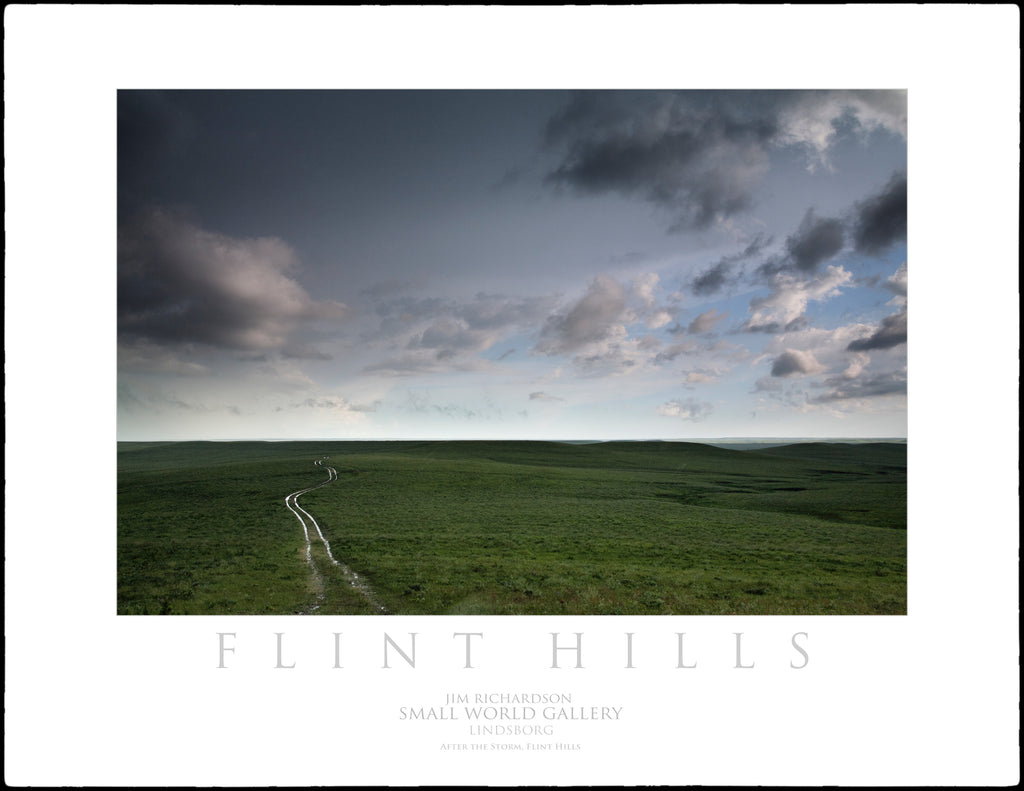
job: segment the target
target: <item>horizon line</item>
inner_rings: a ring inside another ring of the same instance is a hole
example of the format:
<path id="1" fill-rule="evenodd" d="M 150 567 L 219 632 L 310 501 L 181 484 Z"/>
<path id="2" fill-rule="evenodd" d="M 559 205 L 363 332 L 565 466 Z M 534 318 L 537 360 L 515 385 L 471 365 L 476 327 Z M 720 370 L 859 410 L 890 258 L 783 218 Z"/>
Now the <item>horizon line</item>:
<path id="1" fill-rule="evenodd" d="M 140 439 L 116 439 L 120 442 L 545 442 L 568 443 L 641 442 L 744 442 L 753 443 L 782 441 L 791 442 L 908 442 L 906 437 L 782 436 L 759 437 L 753 436 L 733 437 L 663 438 L 522 438 L 407 437 L 397 438 L 384 437 L 316 438 L 260 437 L 236 438 Z"/>

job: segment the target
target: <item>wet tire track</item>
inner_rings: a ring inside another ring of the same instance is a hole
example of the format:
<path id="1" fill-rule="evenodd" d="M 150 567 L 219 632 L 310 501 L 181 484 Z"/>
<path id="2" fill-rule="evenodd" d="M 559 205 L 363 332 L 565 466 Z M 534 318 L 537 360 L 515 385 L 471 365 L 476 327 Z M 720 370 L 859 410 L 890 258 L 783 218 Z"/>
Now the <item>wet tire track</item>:
<path id="1" fill-rule="evenodd" d="M 313 462 L 328 472 L 328 478 L 319 484 L 296 491 L 286 496 L 285 503 L 289 510 L 296 516 L 303 528 L 306 544 L 306 557 L 312 571 L 317 600 L 304 614 L 314 613 L 325 602 L 324 579 L 315 562 L 312 551 L 313 537 L 310 526 L 315 530 L 316 536 L 322 544 L 331 563 L 336 566 L 346 580 L 371 606 L 377 614 L 388 614 L 387 610 L 374 593 L 368 584 L 347 566 L 334 558 L 329 544 L 314 516 L 299 504 L 298 499 L 301 495 L 323 487 L 337 480 L 337 470 L 324 464 L 328 457 L 324 457 Z"/>

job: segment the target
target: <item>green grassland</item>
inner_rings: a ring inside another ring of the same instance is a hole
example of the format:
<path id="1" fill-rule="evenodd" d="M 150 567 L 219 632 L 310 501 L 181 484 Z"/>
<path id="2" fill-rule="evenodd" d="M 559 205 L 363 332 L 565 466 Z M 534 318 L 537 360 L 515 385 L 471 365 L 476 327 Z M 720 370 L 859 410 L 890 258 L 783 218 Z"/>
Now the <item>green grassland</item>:
<path id="1" fill-rule="evenodd" d="M 336 557 L 366 581 L 391 614 L 906 614 L 906 445 L 893 443 L 807 443 L 753 450 L 732 450 L 704 444 L 673 442 L 340 442 L 118 443 L 118 614 L 286 614 L 308 611 L 318 589 L 322 594 L 318 614 L 369 614 L 373 610 L 316 546 L 313 557 L 324 576 L 316 590 L 301 525 L 284 504 L 285 495 L 327 480 L 326 471 L 312 462 L 327 455 L 339 479 L 301 496 L 301 505 L 316 517 Z"/>

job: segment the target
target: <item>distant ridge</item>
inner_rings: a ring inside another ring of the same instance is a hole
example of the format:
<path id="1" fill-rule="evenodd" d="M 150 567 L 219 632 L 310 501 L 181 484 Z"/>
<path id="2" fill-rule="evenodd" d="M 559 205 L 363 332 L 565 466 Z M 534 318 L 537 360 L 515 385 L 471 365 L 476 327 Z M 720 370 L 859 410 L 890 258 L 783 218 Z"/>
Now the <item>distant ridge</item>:
<path id="1" fill-rule="evenodd" d="M 251 437 L 247 438 L 211 438 L 124 440 L 117 440 L 118 444 L 124 446 L 139 446 L 176 444 L 192 442 L 233 443 L 356 442 L 360 443 L 429 442 L 542 442 L 579 445 L 617 442 L 652 443 L 697 443 L 739 449 L 738 446 L 761 447 L 813 443 L 838 444 L 865 444 L 882 443 L 907 444 L 907 438 L 813 438 L 803 437 L 755 438 L 629 438 L 595 439 L 529 438 L 434 438 L 411 437 L 403 438 L 372 438 L 358 437 L 346 438 L 330 437 L 308 438 L 268 438 Z"/>

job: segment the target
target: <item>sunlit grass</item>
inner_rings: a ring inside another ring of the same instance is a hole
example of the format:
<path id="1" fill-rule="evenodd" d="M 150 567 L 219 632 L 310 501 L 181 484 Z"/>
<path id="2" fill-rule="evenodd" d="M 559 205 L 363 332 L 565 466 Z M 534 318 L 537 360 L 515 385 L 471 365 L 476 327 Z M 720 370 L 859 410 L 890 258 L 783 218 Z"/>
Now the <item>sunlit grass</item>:
<path id="1" fill-rule="evenodd" d="M 906 447 L 902 445 L 804 445 L 763 452 L 735 451 L 687 443 L 609 443 L 586 445 L 517 442 L 435 443 L 186 443 L 151 446 L 119 445 L 118 613 L 289 613 L 309 610 L 314 594 L 301 526 L 284 505 L 284 496 L 327 477 L 312 461 L 327 454 L 339 480 L 304 495 L 301 503 L 317 517 L 335 556 L 366 580 L 391 612 L 413 614 L 897 614 L 906 612 Z M 319 613 L 369 613 L 367 603 L 324 558 L 316 555 L 323 580 Z"/>

